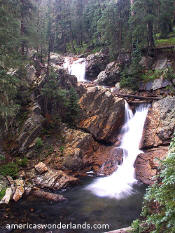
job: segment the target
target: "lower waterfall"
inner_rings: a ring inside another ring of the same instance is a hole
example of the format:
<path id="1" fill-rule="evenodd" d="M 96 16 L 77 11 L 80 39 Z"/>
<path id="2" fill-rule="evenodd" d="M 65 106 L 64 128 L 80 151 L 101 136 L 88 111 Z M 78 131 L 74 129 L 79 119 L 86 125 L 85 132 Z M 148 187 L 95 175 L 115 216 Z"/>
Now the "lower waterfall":
<path id="1" fill-rule="evenodd" d="M 122 135 L 121 144 L 119 147 L 123 149 L 123 162 L 113 174 L 109 176 L 101 178 L 97 178 L 94 182 L 86 187 L 86 189 L 91 191 L 94 194 L 100 197 L 106 197 L 119 199 L 124 198 L 132 194 L 133 190 L 133 185 L 138 182 L 135 178 L 135 171 L 134 164 L 137 157 L 142 151 L 138 149 L 141 141 L 144 125 L 148 111 L 149 105 L 141 105 L 136 108 L 135 114 L 134 115 L 127 102 L 125 102 L 125 123 L 121 130 Z"/>

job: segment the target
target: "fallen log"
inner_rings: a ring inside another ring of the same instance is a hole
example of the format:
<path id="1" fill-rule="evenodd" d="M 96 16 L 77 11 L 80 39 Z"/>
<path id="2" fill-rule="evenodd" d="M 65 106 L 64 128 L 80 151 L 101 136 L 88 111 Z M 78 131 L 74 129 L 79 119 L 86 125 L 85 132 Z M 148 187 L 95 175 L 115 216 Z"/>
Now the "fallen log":
<path id="1" fill-rule="evenodd" d="M 151 96 L 147 97 L 143 96 L 131 95 L 121 94 L 115 93 L 113 94 L 119 97 L 128 98 L 138 99 L 145 100 L 149 100 L 153 101 L 154 100 L 158 100 L 162 99 L 162 97 L 154 96 L 153 96 L 149 97 Z"/>
<path id="2" fill-rule="evenodd" d="M 34 189 L 36 190 L 32 190 L 30 194 L 36 197 L 45 199 L 51 201 L 57 202 L 59 201 L 63 201 L 67 199 L 65 198 L 61 195 L 48 192 L 38 189 Z"/>

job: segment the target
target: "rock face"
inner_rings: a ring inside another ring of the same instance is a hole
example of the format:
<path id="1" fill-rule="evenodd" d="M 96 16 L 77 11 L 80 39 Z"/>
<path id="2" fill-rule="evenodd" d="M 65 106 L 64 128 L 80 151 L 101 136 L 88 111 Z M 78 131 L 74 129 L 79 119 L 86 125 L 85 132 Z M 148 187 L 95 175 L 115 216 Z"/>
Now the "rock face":
<path id="1" fill-rule="evenodd" d="M 148 57 L 144 56 L 140 59 L 142 60 L 138 63 L 141 65 L 145 68 L 148 69 L 150 69 L 153 64 L 153 58 L 148 56 L 146 56 Z"/>
<path id="2" fill-rule="evenodd" d="M 164 88 L 168 86 L 171 86 L 171 83 L 167 80 L 164 79 L 163 76 L 158 79 L 156 79 L 152 81 L 150 81 L 146 83 L 142 83 L 139 88 L 139 90 L 144 91 L 154 91 L 159 89 Z"/>
<path id="3" fill-rule="evenodd" d="M 101 72 L 100 73 L 98 76 L 96 81 L 94 82 L 100 85 L 113 86 L 118 82 L 120 81 L 120 67 L 118 63 L 119 62 L 112 62 L 107 65 L 105 70 Z"/>
<path id="4" fill-rule="evenodd" d="M 123 99 L 116 97 L 113 96 L 110 92 L 111 91 L 107 91 L 103 88 L 99 87 L 89 87 L 80 99 L 80 101 L 79 102 L 83 112 L 82 116 L 78 125 L 78 127 L 82 128 L 86 130 L 92 134 L 97 140 L 102 140 L 106 142 L 115 142 L 117 138 L 113 136 L 118 134 L 122 125 L 123 125 L 125 108 Z"/>
<path id="5" fill-rule="evenodd" d="M 97 150 L 99 146 L 97 142 L 95 142 L 91 134 L 83 132 L 79 130 L 75 130 L 66 128 L 64 131 L 65 137 L 65 147 L 63 153 L 64 159 L 63 166 L 67 169 L 69 169 L 75 171 L 80 170 L 89 165 L 89 160 L 92 156 L 95 150 L 96 151 Z"/>
<path id="6" fill-rule="evenodd" d="M 96 79 L 98 75 L 101 71 L 105 70 L 106 65 L 109 63 L 109 57 L 108 53 L 98 52 L 99 53 L 92 54 L 87 57 L 86 62 L 86 79 L 92 81 Z"/>
<path id="7" fill-rule="evenodd" d="M 40 114 L 40 108 L 38 104 L 35 104 L 31 107 L 30 112 L 31 112 L 24 124 L 20 133 L 17 139 L 17 141 L 20 154 L 21 153 L 25 152 L 28 148 L 28 147 L 40 133 L 40 132 L 42 128 L 42 122 L 44 121 L 44 117 Z"/>
<path id="8" fill-rule="evenodd" d="M 161 70 L 167 68 L 167 65 L 168 61 L 167 57 L 159 57 L 159 59 L 157 59 L 157 60 L 153 66 L 154 69 L 157 70 Z"/>
<path id="9" fill-rule="evenodd" d="M 59 79 L 59 87 L 63 89 L 65 89 L 76 88 L 77 86 L 77 78 L 74 76 L 67 73 L 65 69 L 61 68 L 57 70 L 57 74 L 59 78 L 58 81 Z"/>
<path id="10" fill-rule="evenodd" d="M 169 96 L 165 98 L 154 103 L 153 103 L 152 107 L 149 111 L 146 121 L 143 135 L 142 148 L 147 148 L 156 147 L 160 145 L 165 145 L 169 143 L 171 138 L 172 138 L 175 128 L 175 97 Z"/>
<path id="11" fill-rule="evenodd" d="M 159 165 L 159 161 L 158 159 L 162 160 L 166 158 L 168 151 L 168 147 L 162 147 L 158 148 L 155 148 L 148 150 L 144 153 L 140 154 L 137 158 L 135 163 L 136 171 L 136 175 L 137 179 L 144 183 L 149 185 L 154 183 L 153 177 L 157 174 Z M 155 159 L 158 158 L 157 160 Z"/>

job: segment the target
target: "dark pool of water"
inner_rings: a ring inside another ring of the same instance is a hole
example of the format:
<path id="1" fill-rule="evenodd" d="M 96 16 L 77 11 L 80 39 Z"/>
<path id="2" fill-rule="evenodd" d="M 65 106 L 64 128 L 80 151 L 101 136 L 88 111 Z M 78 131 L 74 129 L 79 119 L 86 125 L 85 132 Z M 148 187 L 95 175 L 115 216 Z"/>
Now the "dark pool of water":
<path id="1" fill-rule="evenodd" d="M 143 196 L 146 188 L 142 185 L 136 185 L 134 188 L 135 191 L 133 195 L 125 199 L 120 200 L 105 198 L 100 198 L 94 195 L 88 191 L 84 189 L 86 185 L 92 182 L 94 178 L 86 177 L 79 186 L 69 189 L 62 193 L 68 200 L 58 203 L 53 203 L 41 200 L 22 200 L 17 203 L 11 203 L 10 209 L 6 210 L 9 217 L 4 222 L 4 224 L 11 223 L 22 223 L 51 224 L 70 224 L 75 227 L 76 226 L 72 224 L 84 224 L 81 230 L 76 229 L 64 230 L 21 230 L 15 230 L 11 232 L 33 232 L 66 233 L 70 233 L 74 232 L 81 233 L 90 233 L 94 232 L 99 233 L 120 228 L 125 227 L 130 225 L 132 221 L 138 217 L 141 211 Z M 94 230 L 94 224 L 109 224 L 109 229 L 105 230 L 103 225 L 102 228 L 104 229 Z M 92 229 L 84 229 L 87 224 L 91 224 Z M 3 211 L 6 211 L 2 209 L 0 211 L 0 217 L 5 216 Z"/>

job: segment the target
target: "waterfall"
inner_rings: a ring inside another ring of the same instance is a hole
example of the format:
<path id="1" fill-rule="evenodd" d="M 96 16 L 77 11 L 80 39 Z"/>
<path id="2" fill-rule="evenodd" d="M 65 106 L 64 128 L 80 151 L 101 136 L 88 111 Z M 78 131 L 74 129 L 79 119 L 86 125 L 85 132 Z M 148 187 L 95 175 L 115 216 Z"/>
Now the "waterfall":
<path id="1" fill-rule="evenodd" d="M 65 59 L 65 63 L 63 64 L 64 68 L 68 70 L 69 74 L 74 75 L 76 76 L 78 81 L 81 82 L 86 81 L 85 78 L 86 67 L 86 63 L 85 58 L 81 58 L 77 59 L 69 57 L 66 57 Z"/>
<path id="2" fill-rule="evenodd" d="M 120 148 L 124 149 L 123 150 L 123 162 L 113 174 L 109 176 L 101 178 L 97 178 L 94 182 L 86 187 L 86 189 L 91 191 L 94 194 L 100 197 L 106 197 L 119 199 L 127 197 L 133 193 L 133 185 L 138 182 L 135 178 L 135 171 L 134 164 L 137 157 L 142 151 L 138 149 L 141 142 L 144 125 L 148 111 L 149 105 L 141 105 L 136 108 L 135 115 L 129 107 L 126 101 L 125 104 L 125 123 L 121 130 L 123 136 L 122 136 Z"/>

